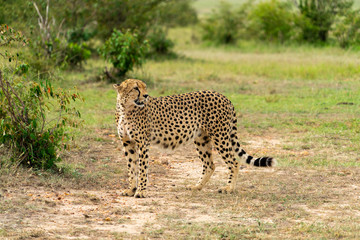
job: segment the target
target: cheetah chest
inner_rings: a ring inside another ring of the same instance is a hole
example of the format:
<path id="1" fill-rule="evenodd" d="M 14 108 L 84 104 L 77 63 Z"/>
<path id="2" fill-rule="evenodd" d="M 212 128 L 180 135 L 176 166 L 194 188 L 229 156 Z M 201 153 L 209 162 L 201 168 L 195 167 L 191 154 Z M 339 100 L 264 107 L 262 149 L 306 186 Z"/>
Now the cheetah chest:
<path id="1" fill-rule="evenodd" d="M 124 138 L 126 136 L 130 137 L 128 127 L 127 127 L 125 114 L 122 107 L 118 107 L 117 111 L 118 117 L 117 127 L 118 135 L 120 138 Z"/>

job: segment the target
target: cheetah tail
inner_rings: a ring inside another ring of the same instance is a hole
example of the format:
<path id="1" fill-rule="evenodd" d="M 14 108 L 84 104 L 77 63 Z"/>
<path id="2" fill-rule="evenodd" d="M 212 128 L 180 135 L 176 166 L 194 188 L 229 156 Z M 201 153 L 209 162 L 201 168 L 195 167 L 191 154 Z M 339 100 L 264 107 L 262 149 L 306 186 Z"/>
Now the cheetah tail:
<path id="1" fill-rule="evenodd" d="M 264 157 L 256 158 L 256 159 L 252 156 L 248 155 L 244 150 L 240 148 L 236 148 L 235 151 L 241 159 L 243 159 L 245 163 L 246 163 L 253 166 L 262 167 L 272 167 L 276 166 L 277 162 L 274 158 L 270 157 Z"/>
<path id="2" fill-rule="evenodd" d="M 256 159 L 248 154 L 241 148 L 237 135 L 236 136 L 237 130 L 237 126 L 236 128 L 237 120 L 235 111 L 233 106 L 232 110 L 233 112 L 233 124 L 231 133 L 230 137 L 232 142 L 232 145 L 235 149 L 235 153 L 241 158 L 239 159 L 243 159 L 244 163 L 246 163 L 253 166 L 262 167 L 274 167 L 277 165 L 277 161 L 274 158 L 270 157 L 264 157 L 256 158 Z"/>

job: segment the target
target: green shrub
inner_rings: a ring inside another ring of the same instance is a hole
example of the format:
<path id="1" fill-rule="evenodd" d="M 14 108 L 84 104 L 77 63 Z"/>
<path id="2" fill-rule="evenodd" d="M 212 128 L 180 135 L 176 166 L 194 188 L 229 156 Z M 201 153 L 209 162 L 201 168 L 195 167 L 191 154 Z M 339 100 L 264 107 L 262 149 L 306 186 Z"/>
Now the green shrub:
<path id="1" fill-rule="evenodd" d="M 333 30 L 332 33 L 336 39 L 336 40 L 340 47 L 345 48 L 355 45 L 360 45 L 360 11 L 352 11 L 348 13 L 347 12 L 346 16 L 338 17 L 336 18 L 333 27 L 332 25 Z"/>
<path id="2" fill-rule="evenodd" d="M 201 24 L 202 34 L 202 40 L 209 41 L 218 44 L 231 44 L 235 43 L 239 36 L 239 29 L 244 21 L 238 13 L 234 10 L 232 5 L 226 2 L 221 2 L 219 7 L 217 11 L 213 11 L 211 15 L 205 20 L 205 22 Z"/>
<path id="3" fill-rule="evenodd" d="M 167 36 L 166 31 L 162 28 L 157 26 L 153 28 L 151 32 L 148 34 L 147 39 L 149 43 L 150 49 L 148 56 L 152 57 L 154 55 L 168 55 L 172 53 L 172 49 L 174 46 L 174 42 L 167 38 Z"/>
<path id="4" fill-rule="evenodd" d="M 85 42 L 81 43 L 69 42 L 64 38 L 55 38 L 51 42 L 47 43 L 46 47 L 41 43 L 40 39 L 34 39 L 30 44 L 30 51 L 26 55 L 26 60 L 29 64 L 34 69 L 38 72 L 41 77 L 46 77 L 50 75 L 56 67 L 60 67 L 63 69 L 71 68 L 69 69 L 77 68 L 81 68 L 84 62 L 91 57 L 91 51 L 89 46 Z"/>
<path id="5" fill-rule="evenodd" d="M 99 37 L 107 38 L 110 36 L 114 28 L 121 29 L 126 29 L 137 30 L 140 37 L 143 39 L 154 24 L 159 24 L 168 26 L 183 25 L 194 23 L 197 19 L 195 11 L 191 4 L 191 0 L 130 0 L 108 0 L 96 5 L 95 20 L 97 23 L 97 33 Z"/>
<path id="6" fill-rule="evenodd" d="M 353 4 L 353 0 L 299 0 L 298 7 L 300 11 L 304 18 L 304 23 L 301 25 L 302 29 L 302 37 L 305 41 L 314 43 L 315 42 L 327 42 L 330 29 L 335 20 L 336 16 L 342 16 L 351 10 Z"/>
<path id="7" fill-rule="evenodd" d="M 69 30 L 67 33 L 67 38 L 68 42 L 73 43 L 77 43 L 79 44 L 90 40 L 95 35 L 95 31 L 91 31 L 86 29 L 79 28 L 81 29 L 77 29 Z"/>
<path id="8" fill-rule="evenodd" d="M 120 31 L 115 29 L 110 38 L 105 42 L 104 46 L 99 49 L 100 54 L 107 60 L 113 64 L 113 66 L 116 70 L 119 77 L 125 76 L 127 72 L 132 70 L 136 66 L 141 66 L 144 60 L 144 58 L 148 50 L 148 45 L 147 41 L 141 41 L 139 36 L 136 32 L 132 32 L 129 30 L 125 31 L 124 33 Z"/>
<path id="9" fill-rule="evenodd" d="M 271 1 L 261 2 L 257 4 L 251 9 L 248 17 L 249 19 L 249 34 L 254 37 L 258 39 L 267 41 L 278 42 L 282 43 L 294 37 L 296 32 L 295 21 L 295 14 L 292 10 L 292 6 L 288 2 L 284 2 L 279 0 L 269 0 Z"/>
<path id="10" fill-rule="evenodd" d="M 29 45 L 29 51 L 25 51 L 24 55 L 24 59 L 38 75 L 40 78 L 45 78 L 51 75 L 54 71 L 55 67 L 60 65 L 62 63 L 61 58 L 62 60 L 62 50 L 59 49 L 65 49 L 59 39 L 57 39 L 51 43 L 47 43 L 46 47 L 42 46 L 40 39 L 34 37 Z"/>
<path id="11" fill-rule="evenodd" d="M 46 3 L 46 8 L 45 13 L 41 13 L 42 5 L 39 8 L 35 2 L 33 4 L 38 16 L 38 22 L 39 28 L 32 31 L 32 40 L 30 46 L 31 52 L 27 55 L 27 60 L 32 67 L 36 70 L 41 77 L 47 77 L 55 67 L 69 68 L 82 67 L 82 63 L 91 57 L 91 52 L 88 46 L 83 41 L 87 40 L 94 34 L 83 28 L 75 28 L 75 30 L 69 31 L 66 34 L 61 30 L 64 20 L 58 24 L 56 24 L 54 13 L 50 11 L 50 17 L 47 10 L 50 8 L 49 2 Z"/>
<path id="12" fill-rule="evenodd" d="M 65 130 L 66 125 L 76 126 L 79 122 L 71 116 L 79 117 L 80 113 L 74 108 L 70 107 L 70 101 L 78 99 L 79 95 L 76 93 L 72 93 L 60 89 L 55 91 L 48 81 L 38 83 L 29 70 L 29 65 L 22 63 L 18 53 L 9 54 L 5 49 L 13 44 L 18 43 L 15 47 L 19 48 L 28 42 L 20 33 L 15 31 L 4 24 L 0 29 L 0 46 L 4 47 L 6 52 L 0 52 L 0 56 L 6 58 L 8 63 L 0 72 L 0 144 L 6 145 L 12 154 L 12 159 L 20 164 L 40 169 L 48 169 L 54 167 L 55 163 L 61 160 L 58 156 L 58 151 L 66 147 L 66 140 L 70 137 Z M 11 64 L 15 62 L 18 64 Z"/>
<path id="13" fill-rule="evenodd" d="M 48 169 L 53 168 L 55 163 L 61 160 L 58 156 L 58 150 L 66 148 L 66 141 L 69 137 L 65 130 L 65 126 L 69 124 L 75 127 L 77 123 L 72 121 L 68 114 L 72 114 L 81 115 L 78 111 L 69 107 L 71 99 L 75 101 L 78 97 L 78 94 L 71 94 L 63 90 L 55 91 L 48 82 L 39 84 L 26 78 L 20 78 L 13 81 L 10 80 L 9 74 L 2 75 L 0 70 L 0 91 L 1 107 L 3 111 L 0 121 L 0 143 L 8 147 L 12 153 L 12 159 L 20 164 L 39 169 Z M 53 120 L 53 122 L 49 121 L 47 108 L 58 113 Z M 50 104 L 50 99 L 55 99 L 59 109 L 53 108 L 54 103 Z"/>
<path id="14" fill-rule="evenodd" d="M 80 67 L 82 67 L 82 63 L 91 57 L 91 52 L 87 44 L 85 43 L 80 44 L 76 43 L 70 42 L 65 49 L 64 53 L 63 65 L 65 65 L 65 64 L 71 68 Z"/>
<path id="15" fill-rule="evenodd" d="M 198 22 L 197 12 L 192 5 L 193 0 L 180 0 L 182 1 L 175 0 L 171 0 L 159 5 L 159 8 L 154 11 L 154 15 L 156 16 L 156 23 L 162 25 L 169 27 L 183 26 L 194 25 Z"/>

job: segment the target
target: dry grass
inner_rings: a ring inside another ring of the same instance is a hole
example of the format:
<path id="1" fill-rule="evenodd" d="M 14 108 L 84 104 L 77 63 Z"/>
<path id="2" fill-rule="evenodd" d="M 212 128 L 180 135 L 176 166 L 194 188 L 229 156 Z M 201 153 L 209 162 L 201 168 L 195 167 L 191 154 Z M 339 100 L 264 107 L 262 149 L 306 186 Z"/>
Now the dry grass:
<path id="1" fill-rule="evenodd" d="M 207 186 L 200 192 L 187 191 L 185 186 L 195 183 L 201 171 L 201 163 L 197 161 L 194 147 L 190 145 L 179 149 L 171 154 L 156 148 L 151 148 L 150 182 L 149 199 L 137 199 L 119 196 L 120 190 L 125 187 L 125 163 L 122 156 L 116 157 L 119 153 L 115 144 L 107 147 L 96 148 L 98 142 L 90 140 L 91 154 L 84 149 L 79 150 L 79 155 L 67 158 L 66 162 L 76 161 L 78 165 L 84 165 L 84 172 L 92 173 L 97 172 L 93 183 L 84 176 L 64 178 L 60 176 L 34 174 L 30 171 L 19 169 L 18 175 L 6 175 L 8 181 L 1 181 L 0 218 L 0 237 L 20 239 L 28 238 L 67 239 L 71 238 L 112 239 L 135 238 L 186 239 L 192 238 L 217 239 L 259 238 L 264 239 L 318 239 L 322 238 L 331 239 L 343 238 L 348 239 L 357 239 L 360 235 L 359 224 L 360 220 L 359 193 L 360 172 L 359 168 L 339 167 L 293 167 L 285 166 L 274 169 L 266 169 L 246 168 L 240 171 L 236 193 L 228 195 L 218 194 L 217 189 L 225 184 L 227 172 L 224 162 L 217 156 L 215 160 L 217 168 L 214 175 Z M 264 141 L 260 150 L 257 141 L 247 143 L 246 148 L 258 155 L 269 149 L 274 152 L 281 152 L 281 155 L 292 154 L 293 149 L 284 149 L 280 141 Z M 104 162 L 98 160 L 90 163 L 86 160 L 90 158 L 102 159 L 110 154 L 113 159 L 108 163 L 111 167 L 102 170 Z M 104 133 L 102 137 L 110 142 L 115 138 Z M 271 139 L 273 135 L 265 135 L 265 139 Z"/>

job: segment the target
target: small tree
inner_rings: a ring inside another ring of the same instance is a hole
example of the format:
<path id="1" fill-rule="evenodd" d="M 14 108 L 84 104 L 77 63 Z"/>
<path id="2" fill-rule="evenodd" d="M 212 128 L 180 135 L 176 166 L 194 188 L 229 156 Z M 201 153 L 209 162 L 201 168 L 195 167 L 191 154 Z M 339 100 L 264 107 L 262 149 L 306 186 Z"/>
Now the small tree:
<path id="1" fill-rule="evenodd" d="M 117 76 L 124 77 L 128 71 L 130 71 L 136 66 L 141 66 L 144 60 L 146 53 L 148 50 L 148 45 L 147 41 L 141 41 L 137 32 L 132 32 L 128 30 L 123 33 L 123 32 L 115 29 L 111 36 L 105 43 L 103 47 L 99 49 L 100 54 L 107 60 L 112 63 L 117 72 Z M 113 78 L 112 81 L 116 81 Z"/>

